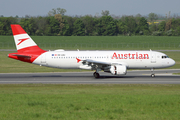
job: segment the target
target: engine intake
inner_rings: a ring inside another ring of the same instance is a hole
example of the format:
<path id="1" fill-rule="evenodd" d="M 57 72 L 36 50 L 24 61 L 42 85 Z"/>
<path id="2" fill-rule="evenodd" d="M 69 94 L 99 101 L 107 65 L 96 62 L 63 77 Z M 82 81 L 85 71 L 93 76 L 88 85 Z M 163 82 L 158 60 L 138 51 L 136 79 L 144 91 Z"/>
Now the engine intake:
<path id="1" fill-rule="evenodd" d="M 122 65 L 115 65 L 111 66 L 110 70 L 111 74 L 116 75 L 126 75 L 127 71 L 127 70 L 126 66 Z"/>

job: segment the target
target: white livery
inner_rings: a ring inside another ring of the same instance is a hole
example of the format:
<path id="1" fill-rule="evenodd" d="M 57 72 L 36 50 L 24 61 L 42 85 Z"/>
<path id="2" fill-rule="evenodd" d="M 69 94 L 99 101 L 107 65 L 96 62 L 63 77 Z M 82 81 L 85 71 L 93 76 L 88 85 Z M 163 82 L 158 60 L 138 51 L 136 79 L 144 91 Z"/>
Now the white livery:
<path id="1" fill-rule="evenodd" d="M 15 39 L 18 52 L 9 54 L 9 57 L 15 59 L 22 60 L 20 61 L 28 62 L 39 65 L 44 66 L 56 68 L 71 69 L 82 69 L 95 70 L 94 74 L 93 74 L 95 78 L 99 78 L 99 71 L 109 72 L 113 75 L 126 75 L 127 71 L 127 69 L 149 69 L 153 70 L 154 69 L 170 67 L 174 65 L 175 65 L 175 61 L 167 56 L 166 54 L 159 52 L 151 51 L 78 51 L 80 50 L 74 51 L 65 51 L 61 49 L 60 50 L 50 51 L 45 51 L 39 48 L 36 44 L 19 25 L 11 25 L 13 33 Z M 151 76 L 154 77 L 154 73 L 152 73 Z"/>

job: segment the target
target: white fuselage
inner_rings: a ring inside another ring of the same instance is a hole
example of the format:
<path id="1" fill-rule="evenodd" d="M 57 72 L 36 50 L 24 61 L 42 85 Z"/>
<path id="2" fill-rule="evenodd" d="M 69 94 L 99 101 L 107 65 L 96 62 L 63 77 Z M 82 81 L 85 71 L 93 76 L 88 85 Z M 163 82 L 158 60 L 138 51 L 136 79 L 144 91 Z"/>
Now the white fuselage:
<path id="1" fill-rule="evenodd" d="M 17 50 L 17 52 L 8 54 L 8 57 L 25 62 L 32 63 L 44 66 L 57 68 L 74 69 L 83 69 L 96 70 L 93 74 L 94 77 L 97 78 L 100 76 L 98 72 L 102 70 L 105 72 L 109 72 L 113 75 L 126 75 L 127 71 L 127 69 L 147 69 L 164 68 L 172 66 L 175 64 L 175 61 L 163 53 L 159 52 L 149 51 L 66 51 L 62 50 L 48 51 L 43 50 L 37 46 L 37 45 L 32 39 L 24 30 L 20 25 L 16 24 L 12 24 L 11 26 L 16 46 Z M 153 77 L 156 75 L 152 74 L 150 75 Z"/>
<path id="2" fill-rule="evenodd" d="M 175 61 L 163 53 L 159 52 L 151 51 L 48 51 L 39 56 L 33 63 L 36 64 L 44 66 L 52 67 L 56 68 L 75 69 L 91 69 L 90 67 L 86 66 L 83 65 L 82 62 L 84 60 L 88 59 L 96 61 L 107 62 L 113 64 L 118 64 L 127 65 L 125 66 L 129 69 L 145 69 L 164 68 L 169 67 L 174 65 L 175 63 Z M 79 62 L 78 62 L 76 58 L 83 60 Z"/>

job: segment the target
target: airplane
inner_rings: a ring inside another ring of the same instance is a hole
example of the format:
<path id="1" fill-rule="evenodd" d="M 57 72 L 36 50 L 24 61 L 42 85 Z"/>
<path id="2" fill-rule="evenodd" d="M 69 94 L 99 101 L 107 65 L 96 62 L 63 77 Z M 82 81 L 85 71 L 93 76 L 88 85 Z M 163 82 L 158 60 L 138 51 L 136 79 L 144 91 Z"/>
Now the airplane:
<path id="1" fill-rule="evenodd" d="M 100 76 L 99 71 L 103 70 L 102 71 L 110 73 L 113 75 L 117 75 L 119 76 L 126 75 L 127 71 L 127 69 L 151 69 L 152 75 L 151 73 L 151 77 L 155 77 L 154 70 L 155 69 L 170 67 L 174 65 L 175 65 L 175 61 L 167 56 L 167 55 L 163 53 L 150 50 L 151 51 L 78 51 L 80 50 L 74 51 L 66 51 L 62 49 L 51 51 L 42 50 L 42 49 L 37 46 L 37 45 L 21 26 L 17 24 L 11 24 L 11 27 L 16 46 L 17 50 L 17 52 L 8 54 L 8 57 L 11 58 L 25 62 L 36 64 L 42 66 L 44 66 L 63 69 L 79 69 L 94 70 L 96 71 L 92 74 L 95 78 L 99 78 Z"/>

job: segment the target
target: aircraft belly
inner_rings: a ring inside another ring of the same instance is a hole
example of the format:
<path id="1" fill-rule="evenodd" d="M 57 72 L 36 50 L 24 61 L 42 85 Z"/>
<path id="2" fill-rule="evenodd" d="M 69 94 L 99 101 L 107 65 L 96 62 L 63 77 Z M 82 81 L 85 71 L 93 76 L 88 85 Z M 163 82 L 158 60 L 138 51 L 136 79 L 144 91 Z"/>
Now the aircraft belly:
<path id="1" fill-rule="evenodd" d="M 70 69 L 68 68 L 72 69 L 76 69 L 79 68 L 79 64 L 77 63 L 71 62 L 73 61 L 69 60 L 64 59 L 66 60 L 58 59 L 52 59 L 54 60 L 49 60 L 48 63 L 49 68 L 50 67 L 59 68 Z"/>
<path id="2" fill-rule="evenodd" d="M 50 67 L 56 68 L 60 68 L 69 69 L 67 68 L 75 69 L 79 68 L 80 64 L 81 63 L 76 63 L 76 61 L 69 60 L 65 59 L 64 60 L 60 59 L 52 59 L 48 57 L 44 58 L 43 54 L 42 56 L 41 54 L 37 59 L 33 61 L 33 64 L 37 64 L 38 65 Z"/>

